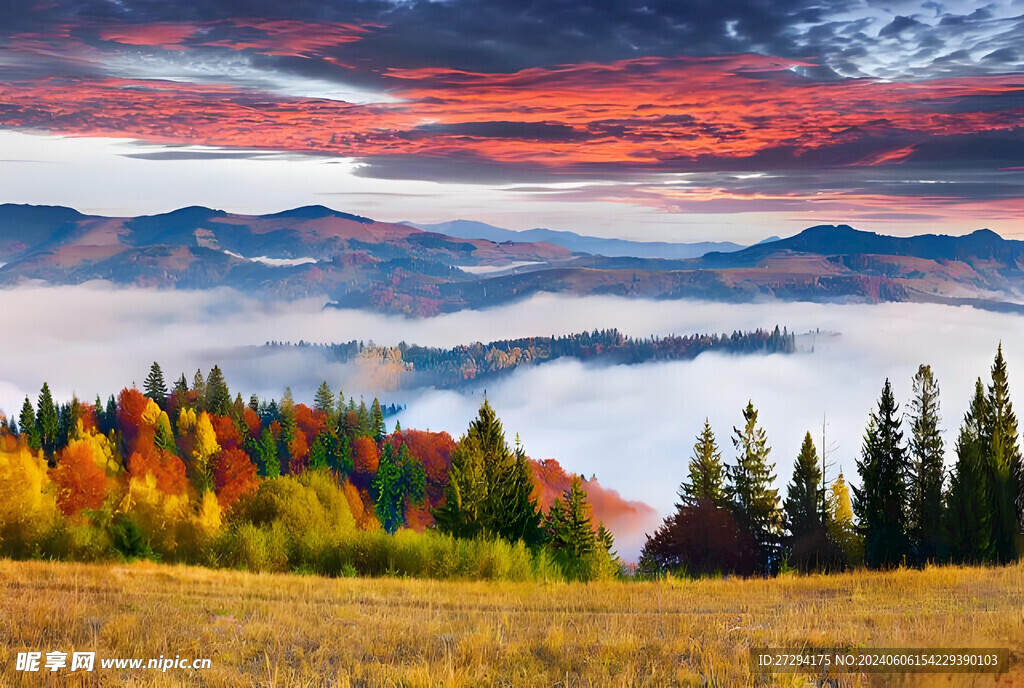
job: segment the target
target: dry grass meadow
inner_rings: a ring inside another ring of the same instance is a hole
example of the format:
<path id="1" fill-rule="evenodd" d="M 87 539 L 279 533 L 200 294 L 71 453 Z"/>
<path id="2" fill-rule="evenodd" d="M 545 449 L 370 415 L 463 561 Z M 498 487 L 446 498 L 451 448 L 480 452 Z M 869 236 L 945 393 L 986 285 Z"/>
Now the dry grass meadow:
<path id="1" fill-rule="evenodd" d="M 856 645 L 867 647 L 1010 647 L 1011 671 L 1001 675 L 872 674 L 848 676 L 841 686 L 1024 686 L 1024 565 L 990 570 L 955 567 L 756 580 L 669 581 L 657 583 L 543 584 L 380 579 L 330 579 L 293 575 L 255 574 L 152 564 L 98 565 L 0 560 L 0 686 L 76 685 L 131 686 L 521 686 L 812 685 L 805 676 L 749 674 L 749 646 Z M 21 650 L 95 650 L 98 656 L 156 657 L 173 655 L 211 657 L 214 666 L 206 671 L 101 670 L 48 676 L 15 671 L 16 653 Z"/>

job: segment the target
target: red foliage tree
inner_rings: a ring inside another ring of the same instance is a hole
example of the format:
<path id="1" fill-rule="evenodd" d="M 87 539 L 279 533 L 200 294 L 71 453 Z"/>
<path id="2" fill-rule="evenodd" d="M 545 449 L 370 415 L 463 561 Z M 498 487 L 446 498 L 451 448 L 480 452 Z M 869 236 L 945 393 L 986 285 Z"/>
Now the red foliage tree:
<path id="1" fill-rule="evenodd" d="M 326 412 L 319 409 L 312 409 L 303 404 L 295 404 L 293 411 L 296 423 L 299 429 L 305 436 L 307 445 L 312 444 L 316 436 L 326 428 L 328 418 Z"/>
<path id="2" fill-rule="evenodd" d="M 222 449 L 214 474 L 215 485 L 218 501 L 223 509 L 227 510 L 241 497 L 259 488 L 259 480 L 256 467 L 245 452 L 236 446 Z"/>
<path id="3" fill-rule="evenodd" d="M 246 407 L 243 412 L 243 420 L 248 428 L 248 434 L 251 438 L 258 439 L 262 429 L 260 416 L 250 408 Z"/>
<path id="4" fill-rule="evenodd" d="M 243 440 L 237 428 L 232 420 L 225 416 L 218 416 L 210 414 L 210 419 L 219 445 L 223 449 L 239 447 L 243 444 Z"/>
<path id="5" fill-rule="evenodd" d="M 103 467 L 99 465 L 94 457 L 92 448 L 85 442 L 74 442 L 58 454 L 56 468 L 50 471 L 50 476 L 57 487 L 56 498 L 57 505 L 61 512 L 68 516 L 75 514 L 84 509 L 99 509 L 115 484 L 107 475 Z"/>
<path id="6" fill-rule="evenodd" d="M 300 431 L 295 436 L 288 445 L 290 458 L 289 465 L 289 472 L 294 475 L 298 475 L 305 471 L 306 467 L 309 450 L 307 441 L 304 433 Z"/>
<path id="7" fill-rule="evenodd" d="M 117 405 L 117 426 L 123 436 L 129 452 L 134 451 L 140 442 L 152 442 L 155 432 L 154 428 L 143 421 L 143 414 L 151 401 L 136 388 L 125 388 L 119 393 Z"/>
<path id="8" fill-rule="evenodd" d="M 446 432 L 432 432 L 410 429 L 402 432 L 402 440 L 408 447 L 411 454 L 422 462 L 426 472 L 428 481 L 441 485 L 446 485 L 448 481 L 448 474 L 450 467 L 450 456 L 456 445 L 455 440 Z"/>
<path id="9" fill-rule="evenodd" d="M 150 447 L 145 453 L 133 452 L 130 456 L 128 462 L 128 470 L 130 477 L 144 479 L 147 474 L 151 474 L 155 477 L 157 488 L 166 494 L 180 494 L 186 491 L 189 484 L 186 474 L 186 468 L 184 463 L 178 456 L 166 451 Z"/>
<path id="10" fill-rule="evenodd" d="M 374 474 L 377 472 L 379 465 L 379 452 L 376 444 L 371 438 L 363 436 L 356 439 L 353 448 L 353 459 L 355 472 L 364 476 Z"/>

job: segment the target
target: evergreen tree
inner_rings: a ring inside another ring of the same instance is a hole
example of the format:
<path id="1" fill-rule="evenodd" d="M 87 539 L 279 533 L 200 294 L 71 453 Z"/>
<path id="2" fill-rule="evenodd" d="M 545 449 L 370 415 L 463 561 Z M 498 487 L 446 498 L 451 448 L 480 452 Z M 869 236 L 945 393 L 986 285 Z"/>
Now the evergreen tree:
<path id="1" fill-rule="evenodd" d="M 351 451 L 351 446 L 348 438 L 344 435 L 337 435 L 331 434 L 332 441 L 329 450 L 328 459 L 331 468 L 339 479 L 349 476 L 354 471 L 354 462 Z"/>
<path id="2" fill-rule="evenodd" d="M 381 453 L 378 471 L 371 487 L 377 517 L 386 532 L 393 533 L 404 524 L 404 505 L 408 502 L 414 504 L 422 503 L 425 497 L 426 476 L 423 464 L 411 456 L 407 446 L 403 444 L 396 450 L 391 443 L 385 443 Z"/>
<path id="3" fill-rule="evenodd" d="M 980 378 L 976 382 L 975 393 L 960 429 L 956 445 L 956 462 L 950 477 L 950 486 L 946 498 L 944 520 L 946 540 L 950 555 L 956 561 L 966 563 L 982 563 L 994 559 L 988 484 L 988 472 L 986 430 L 988 423 L 988 405 L 983 384 Z"/>
<path id="4" fill-rule="evenodd" d="M 45 381 L 37 400 L 36 424 L 41 448 L 47 456 L 52 456 L 57 444 L 58 426 L 58 412 L 48 385 Z"/>
<path id="5" fill-rule="evenodd" d="M 359 406 L 356 412 L 357 423 L 356 432 L 356 436 L 374 437 L 375 435 L 369 410 L 368 410 L 364 400 L 361 399 Z"/>
<path id="6" fill-rule="evenodd" d="M 611 551 L 606 548 L 606 544 L 599 541 L 591 520 L 591 508 L 578 476 L 574 476 L 569 488 L 565 490 L 561 498 L 553 502 L 544 521 L 548 545 L 554 552 L 555 559 L 567 577 L 583 580 L 599 577 L 602 566 L 606 571 L 610 562 Z"/>
<path id="7" fill-rule="evenodd" d="M 26 440 L 27 444 L 32 450 L 37 451 L 41 449 L 41 442 L 39 430 L 37 426 L 35 411 L 28 396 L 26 396 L 20 413 L 19 422 L 21 433 L 26 436 Z"/>
<path id="8" fill-rule="evenodd" d="M 909 493 L 908 482 L 911 470 L 904 446 L 900 420 L 890 381 L 886 379 L 876 411 L 871 413 L 863 444 L 862 455 L 857 464 L 861 480 L 861 489 L 854 488 L 855 500 L 854 506 L 865 538 L 866 561 L 869 566 L 886 568 L 903 564 L 909 552 L 909 541 L 907 533 L 907 508 Z"/>
<path id="9" fill-rule="evenodd" d="M 327 382 L 323 380 L 315 393 L 314 400 L 314 407 L 326 413 L 329 418 L 333 418 L 335 413 L 334 395 Z"/>
<path id="10" fill-rule="evenodd" d="M 692 505 L 704 499 L 717 506 L 724 506 L 727 502 L 724 484 L 724 468 L 721 461 L 721 454 L 708 419 L 706 418 L 701 434 L 697 436 L 693 449 L 693 455 L 689 463 L 689 477 L 680 486 L 678 494 L 683 504 Z"/>
<path id="11" fill-rule="evenodd" d="M 310 470 L 320 470 L 328 468 L 329 441 L 327 432 L 321 432 L 316 437 L 312 445 L 309 449 L 308 460 L 308 466 Z"/>
<path id="12" fill-rule="evenodd" d="M 940 556 L 943 542 L 942 524 L 943 520 L 944 444 L 939 427 L 939 388 L 929 365 L 920 365 L 913 381 L 913 397 L 910 410 L 911 436 L 908 447 L 912 469 L 911 476 L 909 525 L 911 545 L 919 562 L 931 561 Z"/>
<path id="13" fill-rule="evenodd" d="M 279 407 L 280 413 L 285 414 L 285 413 L 290 414 L 294 407 L 294 399 L 290 386 L 285 389 L 284 393 L 278 405 Z"/>
<path id="14" fill-rule="evenodd" d="M 538 509 L 532 495 L 532 474 L 528 460 L 520 446 L 513 452 L 506 442 L 502 425 L 486 398 L 476 417 L 452 454 L 445 505 L 433 512 L 439 529 L 459 537 L 496 536 L 511 540 L 522 540 L 529 544 L 540 541 Z"/>
<path id="15" fill-rule="evenodd" d="M 104 434 L 108 434 L 116 429 L 117 425 L 117 403 L 115 397 L 111 393 L 108 397 L 104 414 L 105 425 L 103 429 Z"/>
<path id="16" fill-rule="evenodd" d="M 267 478 L 274 478 L 280 476 L 280 462 L 278 456 L 278 448 L 270 430 L 268 428 L 264 428 L 261 434 L 260 441 L 257 447 L 258 464 L 261 469 L 262 475 Z"/>
<path id="17" fill-rule="evenodd" d="M 1022 466 L 1017 421 L 1009 396 L 1008 375 L 1000 343 L 992 368 L 992 383 L 988 389 L 987 404 L 989 425 L 987 435 L 989 441 L 988 460 L 990 510 L 994 552 L 997 562 L 1006 563 L 1017 560 L 1020 528 L 1019 502 Z"/>
<path id="18" fill-rule="evenodd" d="M 260 404 L 258 396 L 256 394 L 252 394 L 249 399 L 248 408 L 254 412 L 259 413 L 260 408 Z"/>
<path id="19" fill-rule="evenodd" d="M 206 395 L 207 397 L 206 381 L 200 369 L 197 370 L 194 376 L 191 390 L 196 397 L 196 409 L 197 413 L 203 410 L 207 410 L 205 407 Z"/>
<path id="20" fill-rule="evenodd" d="M 151 367 L 148 375 L 144 382 L 144 386 L 145 396 L 149 398 L 159 405 L 163 409 L 165 406 L 168 393 L 162 370 L 158 363 L 154 362 Z"/>
<path id="21" fill-rule="evenodd" d="M 757 544 L 759 564 L 764 572 L 769 573 L 775 570 L 780 563 L 779 548 L 782 532 L 782 517 L 777 490 L 771 487 L 775 479 L 773 474 L 774 464 L 769 462 L 770 450 L 764 430 L 757 425 L 758 412 L 754 408 L 751 401 L 743 412 L 744 428 L 734 428 L 733 444 L 738 453 L 736 464 L 726 468 L 729 481 L 727 492 L 737 521 L 750 532 Z"/>
<path id="22" fill-rule="evenodd" d="M 382 441 L 386 433 L 386 427 L 384 423 L 384 419 L 382 409 L 378 398 L 375 397 L 372 403 L 370 412 L 371 416 L 371 436 L 378 442 Z"/>
<path id="23" fill-rule="evenodd" d="M 227 383 L 219 366 L 214 365 L 206 381 L 205 396 L 205 410 L 216 415 L 227 416 L 231 413 L 232 401 Z"/>
<path id="24" fill-rule="evenodd" d="M 819 509 L 820 501 L 818 491 L 821 480 L 821 472 L 818 455 L 811 434 L 807 432 L 795 463 L 791 482 L 788 487 L 784 508 L 787 528 L 794 539 L 804 538 L 816 532 L 822 525 L 822 515 Z"/>

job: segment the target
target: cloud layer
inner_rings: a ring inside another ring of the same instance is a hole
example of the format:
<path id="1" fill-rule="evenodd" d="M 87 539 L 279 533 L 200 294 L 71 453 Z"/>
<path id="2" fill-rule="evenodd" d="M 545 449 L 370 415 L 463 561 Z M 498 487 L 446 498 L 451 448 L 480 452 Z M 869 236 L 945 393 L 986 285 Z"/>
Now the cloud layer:
<path id="1" fill-rule="evenodd" d="M 0 361 L 0 409 L 17 411 L 25 393 L 34 396 L 45 378 L 59 397 L 105 395 L 144 377 L 152 360 L 160 361 L 169 377 L 220 363 L 234 390 L 276 397 L 290 384 L 299 399 L 309 399 L 321 378 L 355 396 L 376 394 L 355 371 L 307 352 L 273 353 L 251 347 L 269 340 L 413 342 L 439 346 L 482 340 L 616 327 L 632 335 L 725 331 L 783 324 L 796 331 L 841 332 L 837 337 L 818 335 L 811 354 L 742 357 L 703 355 L 693 361 L 599 368 L 568 360 L 521 370 L 485 390 L 510 432 L 518 433 L 533 458 L 557 458 L 567 470 L 597 477 L 625 498 L 647 502 L 663 512 L 670 509 L 704 416 L 710 418 L 727 461 L 734 455 L 729 437 L 748 398 L 754 401 L 768 434 L 780 489 L 787 482 L 804 433 L 810 430 L 819 446 L 824 416 L 833 477 L 840 469 L 853 480 L 864 424 L 886 377 L 891 377 L 898 399 L 905 404 L 918 363 L 931 363 L 941 386 L 943 429 L 951 446 L 977 376 L 986 377 L 997 345 L 1003 340 L 1018 408 L 1024 407 L 1024 318 L 964 308 L 924 305 L 717 304 L 541 296 L 507 307 L 416 321 L 351 311 L 321 310 L 321 301 L 269 305 L 228 290 L 199 293 L 112 289 L 99 284 L 66 288 L 24 288 L 5 292 L 5 354 Z M 462 433 L 482 400 L 483 389 L 470 393 L 426 391 L 384 395 L 384 400 L 409 404 L 400 418 L 403 426 Z M 634 548 L 640 545 L 640 533 L 622 534 Z"/>

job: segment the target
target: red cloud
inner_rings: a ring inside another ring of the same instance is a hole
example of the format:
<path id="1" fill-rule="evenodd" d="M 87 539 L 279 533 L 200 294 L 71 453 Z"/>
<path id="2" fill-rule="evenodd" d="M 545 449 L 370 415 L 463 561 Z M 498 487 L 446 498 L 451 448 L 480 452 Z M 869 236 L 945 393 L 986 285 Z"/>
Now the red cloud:
<path id="1" fill-rule="evenodd" d="M 88 136 L 123 136 L 158 142 L 280 150 L 358 157 L 397 155 L 464 156 L 504 163 L 530 163 L 556 171 L 597 164 L 657 170 L 728 160 L 740 161 L 771 152 L 798 157 L 843 148 L 831 165 L 893 164 L 912 152 L 907 142 L 954 134 L 1015 129 L 1024 121 L 1024 107 L 964 113 L 944 106 L 966 97 L 1020 91 L 1019 77 L 995 76 L 891 84 L 867 79 L 824 82 L 806 80 L 789 71 L 799 63 L 758 55 L 708 58 L 651 58 L 491 74 L 429 69 L 390 71 L 393 101 L 361 106 L 332 100 L 289 98 L 237 88 L 144 80 L 100 79 L 48 79 L 0 84 L 0 124 Z M 306 34 L 308 26 L 293 22 L 254 22 L 269 42 L 243 44 L 254 49 L 274 48 L 279 54 L 300 54 L 356 37 L 357 27 L 338 24 L 319 34 Z M 163 26 L 122 39 L 167 42 L 193 35 L 187 25 Z"/>

